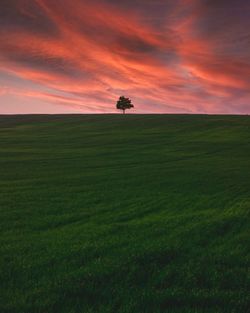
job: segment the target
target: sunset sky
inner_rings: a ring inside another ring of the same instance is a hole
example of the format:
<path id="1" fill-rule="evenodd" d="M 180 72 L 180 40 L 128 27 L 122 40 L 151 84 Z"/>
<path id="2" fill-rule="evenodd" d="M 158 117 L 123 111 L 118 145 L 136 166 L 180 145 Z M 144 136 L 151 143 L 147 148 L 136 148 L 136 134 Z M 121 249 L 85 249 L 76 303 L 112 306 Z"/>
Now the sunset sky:
<path id="1" fill-rule="evenodd" d="M 58 0 L 0 0 L 0 114 L 11 113 L 108 113 L 116 112 L 115 103 L 119 96 L 123 95 L 131 98 L 135 106 L 133 113 L 184 113 L 245 114 L 250 113 L 250 0 Z"/>

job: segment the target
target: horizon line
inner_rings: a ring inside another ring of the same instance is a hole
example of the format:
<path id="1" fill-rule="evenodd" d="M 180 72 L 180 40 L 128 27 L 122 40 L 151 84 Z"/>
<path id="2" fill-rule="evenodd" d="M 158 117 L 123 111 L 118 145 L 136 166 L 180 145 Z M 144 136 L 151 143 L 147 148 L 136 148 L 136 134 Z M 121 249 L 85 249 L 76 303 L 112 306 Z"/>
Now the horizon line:
<path id="1" fill-rule="evenodd" d="M 124 114 L 118 113 L 0 113 L 1 118 L 2 116 L 8 116 L 55 116 L 80 115 L 115 115 L 119 116 L 130 115 L 130 116 L 135 115 L 184 115 L 211 116 L 249 116 L 250 113 L 233 113 L 235 114 L 229 113 L 128 113 Z"/>

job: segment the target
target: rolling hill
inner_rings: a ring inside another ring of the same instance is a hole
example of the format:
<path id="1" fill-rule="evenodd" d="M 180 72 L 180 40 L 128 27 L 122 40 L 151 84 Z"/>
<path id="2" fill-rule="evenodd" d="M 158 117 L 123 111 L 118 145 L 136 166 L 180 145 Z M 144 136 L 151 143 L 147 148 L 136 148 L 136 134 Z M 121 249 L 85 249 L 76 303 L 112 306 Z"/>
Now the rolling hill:
<path id="1" fill-rule="evenodd" d="M 250 200 L 250 118 L 246 116 L 166 115 L 118 115 L 58 115 L 0 116 L 0 313 L 147 313 L 207 313 L 246 313 L 249 304 L 250 226 L 249 216 Z"/>

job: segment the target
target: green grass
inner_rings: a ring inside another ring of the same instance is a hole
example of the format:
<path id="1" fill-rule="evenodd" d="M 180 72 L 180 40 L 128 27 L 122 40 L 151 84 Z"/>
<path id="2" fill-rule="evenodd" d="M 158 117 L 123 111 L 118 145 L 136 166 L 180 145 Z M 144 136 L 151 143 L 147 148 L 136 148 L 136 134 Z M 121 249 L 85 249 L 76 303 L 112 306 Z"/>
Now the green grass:
<path id="1" fill-rule="evenodd" d="M 250 205 L 250 116 L 112 115 L 67 116 L 0 116 L 0 313 L 158 313 L 162 312 L 175 313 L 246 313 L 250 299 L 249 295 L 250 233 L 249 213 Z"/>

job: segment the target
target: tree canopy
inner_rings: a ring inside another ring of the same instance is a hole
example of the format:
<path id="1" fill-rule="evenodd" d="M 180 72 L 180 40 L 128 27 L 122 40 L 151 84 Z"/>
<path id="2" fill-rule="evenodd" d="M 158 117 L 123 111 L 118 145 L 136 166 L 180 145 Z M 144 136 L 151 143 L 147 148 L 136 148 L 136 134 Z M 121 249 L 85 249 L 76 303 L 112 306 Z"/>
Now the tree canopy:
<path id="1" fill-rule="evenodd" d="M 116 104 L 117 109 L 122 110 L 123 112 L 124 115 L 126 109 L 130 109 L 135 107 L 134 106 L 129 98 L 127 98 L 123 96 L 121 96 L 117 102 L 117 106 Z"/>

